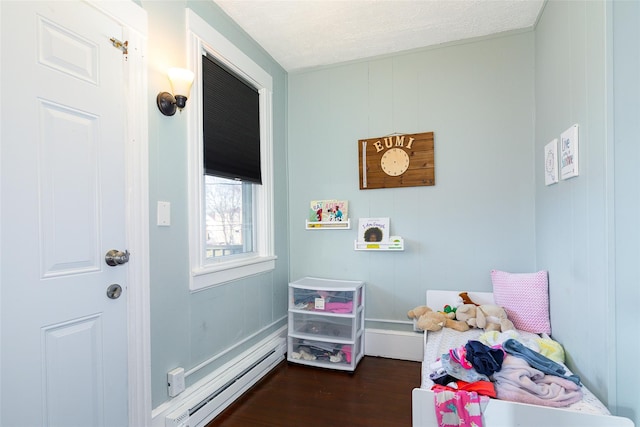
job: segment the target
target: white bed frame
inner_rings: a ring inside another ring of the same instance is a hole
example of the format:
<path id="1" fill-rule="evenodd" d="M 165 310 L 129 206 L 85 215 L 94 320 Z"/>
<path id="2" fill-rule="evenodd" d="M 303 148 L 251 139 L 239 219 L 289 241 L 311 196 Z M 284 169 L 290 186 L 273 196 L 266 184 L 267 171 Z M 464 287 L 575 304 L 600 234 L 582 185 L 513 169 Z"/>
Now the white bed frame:
<path id="1" fill-rule="evenodd" d="M 483 413 L 484 427 L 529 427 L 552 426 L 609 427 L 634 427 L 634 423 L 626 418 L 609 415 L 597 415 L 555 408 L 491 399 Z M 434 394 L 431 390 L 415 388 L 412 393 L 412 427 L 433 427 L 438 426 L 434 404 Z M 454 303 L 458 297 L 459 291 L 427 291 L 427 305 L 436 311 L 446 305 Z M 470 299 L 479 304 L 493 304 L 493 294 L 484 292 L 469 292 Z"/>

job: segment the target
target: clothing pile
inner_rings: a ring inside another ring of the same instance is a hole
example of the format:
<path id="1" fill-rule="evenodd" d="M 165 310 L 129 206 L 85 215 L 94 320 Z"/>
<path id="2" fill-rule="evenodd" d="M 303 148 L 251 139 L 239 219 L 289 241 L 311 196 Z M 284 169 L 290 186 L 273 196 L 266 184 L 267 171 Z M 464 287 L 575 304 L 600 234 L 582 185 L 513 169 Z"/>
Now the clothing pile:
<path id="1" fill-rule="evenodd" d="M 482 426 L 482 411 L 490 397 L 517 402 L 555 407 L 565 407 L 582 400 L 582 394 L 580 378 L 568 372 L 564 366 L 541 353 L 526 346 L 519 340 L 516 332 L 512 331 L 496 343 L 496 336 L 480 336 L 479 340 L 468 341 L 464 346 L 451 349 L 430 366 L 431 370 L 430 378 L 434 383 L 432 389 L 435 393 L 436 415 L 440 426 Z M 546 346 L 551 349 L 553 357 L 558 354 L 557 346 L 546 342 Z"/>

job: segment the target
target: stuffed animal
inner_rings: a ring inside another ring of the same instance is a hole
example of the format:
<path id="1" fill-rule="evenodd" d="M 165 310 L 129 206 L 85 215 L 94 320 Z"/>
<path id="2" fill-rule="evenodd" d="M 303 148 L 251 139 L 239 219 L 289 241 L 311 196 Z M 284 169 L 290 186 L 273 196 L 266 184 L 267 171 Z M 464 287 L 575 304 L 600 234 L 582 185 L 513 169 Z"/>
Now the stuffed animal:
<path id="1" fill-rule="evenodd" d="M 467 292 L 462 292 L 458 294 L 463 304 L 472 304 L 476 306 L 481 305 L 476 303 L 469 297 Z"/>
<path id="2" fill-rule="evenodd" d="M 451 315 L 455 316 L 455 313 L 434 312 L 432 309 L 426 306 L 418 306 L 407 313 L 408 318 L 417 319 L 416 325 L 419 329 L 427 331 L 438 331 L 445 327 L 460 331 L 465 331 L 469 329 L 469 326 L 464 322 L 456 320 Z"/>
<path id="3" fill-rule="evenodd" d="M 456 314 L 456 319 L 464 322 L 471 328 L 478 328 L 477 321 L 476 316 L 477 318 L 477 305 L 473 303 L 468 303 L 457 307 Z"/>
<path id="4" fill-rule="evenodd" d="M 514 325 L 508 318 L 505 310 L 501 307 L 496 305 L 486 304 L 478 306 L 471 304 L 464 304 L 456 309 L 456 320 L 463 321 L 469 326 L 473 328 L 480 328 L 486 331 L 497 331 L 502 332 L 515 329 Z"/>
<path id="5" fill-rule="evenodd" d="M 478 305 L 476 316 L 477 326 L 487 331 L 498 331 L 503 332 L 509 330 L 514 330 L 515 328 L 514 324 L 508 319 L 506 312 L 503 308 L 497 305 Z"/>

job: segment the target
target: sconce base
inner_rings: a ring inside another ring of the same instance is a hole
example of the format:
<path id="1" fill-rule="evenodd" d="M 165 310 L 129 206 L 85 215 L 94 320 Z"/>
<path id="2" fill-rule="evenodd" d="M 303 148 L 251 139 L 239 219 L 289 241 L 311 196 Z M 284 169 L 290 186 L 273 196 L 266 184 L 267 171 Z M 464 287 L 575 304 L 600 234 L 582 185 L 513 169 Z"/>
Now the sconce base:
<path id="1" fill-rule="evenodd" d="M 176 100 L 172 94 L 167 92 L 160 92 L 157 97 L 157 104 L 159 109 L 163 114 L 167 116 L 171 116 L 175 114 L 177 109 L 176 104 Z"/>

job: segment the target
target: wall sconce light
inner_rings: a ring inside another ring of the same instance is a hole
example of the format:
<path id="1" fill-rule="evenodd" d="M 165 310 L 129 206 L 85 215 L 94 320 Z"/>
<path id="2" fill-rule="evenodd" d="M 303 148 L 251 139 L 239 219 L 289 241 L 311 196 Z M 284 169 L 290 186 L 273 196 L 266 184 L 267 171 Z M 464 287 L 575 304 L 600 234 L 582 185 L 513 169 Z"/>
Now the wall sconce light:
<path id="1" fill-rule="evenodd" d="M 186 106 L 186 102 L 194 79 L 194 74 L 190 70 L 178 68 L 170 68 L 167 73 L 171 86 L 172 93 L 166 92 L 160 92 L 157 97 L 157 105 L 163 115 L 170 116 L 174 115 L 177 109 L 181 110 Z"/>

